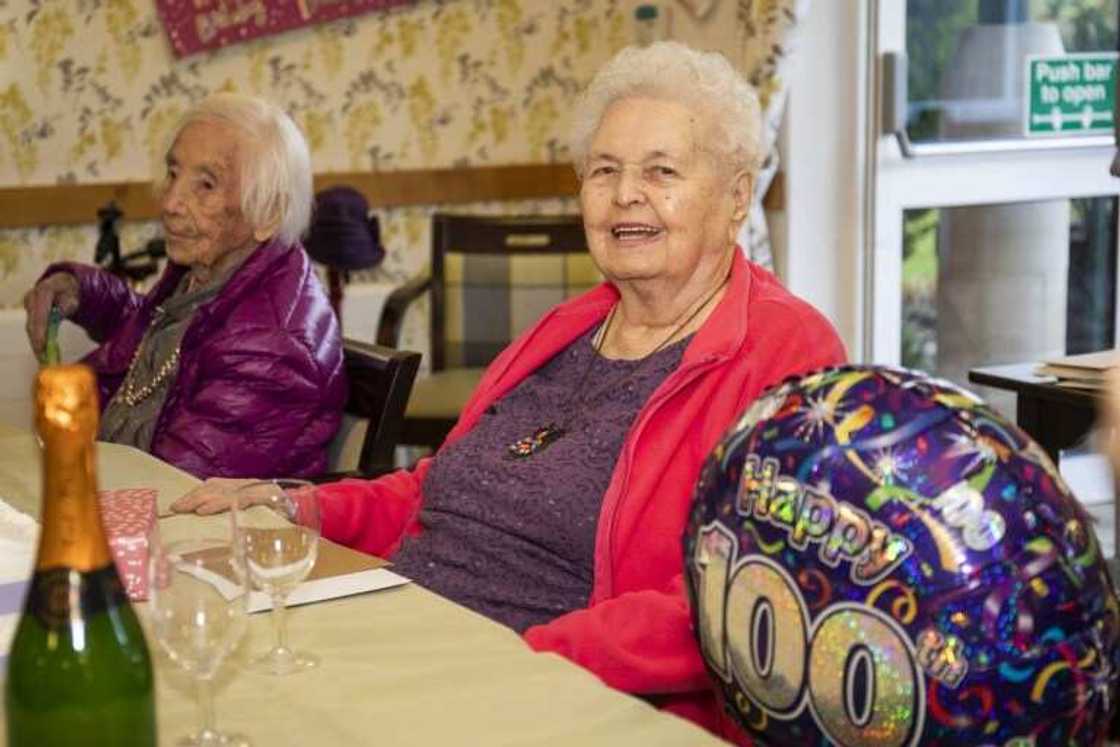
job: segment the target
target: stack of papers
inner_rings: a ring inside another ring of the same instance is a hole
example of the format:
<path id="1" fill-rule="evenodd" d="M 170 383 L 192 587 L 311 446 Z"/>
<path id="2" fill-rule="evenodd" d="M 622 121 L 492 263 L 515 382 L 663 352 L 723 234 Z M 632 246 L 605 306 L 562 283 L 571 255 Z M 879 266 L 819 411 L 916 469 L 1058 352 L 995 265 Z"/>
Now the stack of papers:
<path id="1" fill-rule="evenodd" d="M 1067 356 L 1045 360 L 1034 370 L 1037 375 L 1057 377 L 1059 385 L 1073 388 L 1095 390 L 1104 388 L 1107 371 L 1116 366 L 1120 357 L 1120 350 L 1105 350 L 1091 353 Z"/>

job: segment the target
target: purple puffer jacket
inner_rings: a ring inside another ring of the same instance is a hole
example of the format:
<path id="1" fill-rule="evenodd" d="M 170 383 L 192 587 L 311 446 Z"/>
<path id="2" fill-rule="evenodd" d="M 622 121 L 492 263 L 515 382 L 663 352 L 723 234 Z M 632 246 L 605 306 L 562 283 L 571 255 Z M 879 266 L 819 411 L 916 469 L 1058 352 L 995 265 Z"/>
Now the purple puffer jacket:
<path id="1" fill-rule="evenodd" d="M 179 369 L 158 418 L 150 453 L 199 477 L 299 477 L 319 474 L 326 469 L 326 447 L 338 429 L 346 396 L 342 346 L 337 320 L 301 246 L 284 246 L 275 241 L 259 247 L 232 276 L 219 295 L 197 308 L 181 342 Z M 68 271 L 80 281 L 80 306 L 71 319 L 101 345 L 83 360 L 97 372 L 102 409 L 119 387 L 156 306 L 173 292 L 187 268 L 170 263 L 153 289 L 146 295 L 135 294 L 116 276 L 91 266 L 58 262 L 43 274 Z"/>

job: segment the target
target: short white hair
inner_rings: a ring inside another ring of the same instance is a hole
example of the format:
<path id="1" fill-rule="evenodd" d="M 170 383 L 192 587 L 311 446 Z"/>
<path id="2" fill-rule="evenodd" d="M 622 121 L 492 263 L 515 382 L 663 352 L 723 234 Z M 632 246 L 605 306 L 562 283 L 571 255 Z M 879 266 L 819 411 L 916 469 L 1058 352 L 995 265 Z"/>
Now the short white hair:
<path id="1" fill-rule="evenodd" d="M 312 208 L 312 176 L 309 150 L 304 136 L 289 115 L 277 105 L 260 98 L 234 93 L 223 92 L 210 95 L 193 106 L 182 116 L 172 131 L 165 153 L 169 153 L 180 133 L 190 124 L 201 121 L 216 121 L 229 124 L 242 134 L 246 147 L 240 155 L 241 169 L 241 212 L 255 230 L 276 222 L 275 237 L 287 244 L 296 243 L 309 227 Z M 157 181 L 157 189 L 166 186 Z"/>
<path id="2" fill-rule="evenodd" d="M 607 109 L 616 101 L 632 97 L 647 97 L 679 102 L 706 112 L 715 126 L 714 142 L 705 144 L 735 170 L 745 169 L 753 179 L 760 163 L 760 144 L 761 118 L 758 97 L 753 87 L 737 72 L 723 55 L 715 52 L 702 52 L 675 41 L 662 41 L 643 47 L 630 46 L 621 50 L 599 70 L 576 105 L 570 133 L 570 150 L 577 173 L 582 177 L 591 143 Z"/>

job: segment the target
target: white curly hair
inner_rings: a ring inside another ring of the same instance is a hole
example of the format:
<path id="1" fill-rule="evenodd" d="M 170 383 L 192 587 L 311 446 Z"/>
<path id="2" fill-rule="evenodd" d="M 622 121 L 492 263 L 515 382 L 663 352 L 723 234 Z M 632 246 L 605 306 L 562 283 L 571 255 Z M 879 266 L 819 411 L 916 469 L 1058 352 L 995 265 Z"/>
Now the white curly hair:
<path id="1" fill-rule="evenodd" d="M 760 150 L 761 115 L 757 94 L 751 85 L 737 72 L 723 55 L 715 52 L 701 52 L 676 41 L 660 41 L 645 47 L 630 46 L 621 50 L 599 70 L 578 102 L 574 111 L 569 141 L 570 150 L 577 173 L 582 177 L 590 145 L 606 111 L 615 101 L 629 97 L 641 96 L 680 102 L 709 113 L 716 128 L 715 142 L 708 144 L 722 160 L 736 170 L 746 170 L 753 180 L 761 161 Z"/>
<path id="2" fill-rule="evenodd" d="M 261 98 L 233 93 L 224 92 L 210 95 L 193 106 L 180 118 L 170 135 L 165 153 L 169 153 L 179 135 L 189 124 L 200 121 L 219 121 L 231 125 L 244 136 L 243 142 L 248 146 L 241 155 L 241 206 L 244 216 L 255 229 L 277 223 L 275 237 L 286 243 L 295 243 L 307 230 L 311 217 L 313 194 L 311 163 L 308 146 L 302 133 L 288 114 L 278 106 Z M 156 182 L 157 191 L 163 191 L 167 177 L 161 176 Z"/>

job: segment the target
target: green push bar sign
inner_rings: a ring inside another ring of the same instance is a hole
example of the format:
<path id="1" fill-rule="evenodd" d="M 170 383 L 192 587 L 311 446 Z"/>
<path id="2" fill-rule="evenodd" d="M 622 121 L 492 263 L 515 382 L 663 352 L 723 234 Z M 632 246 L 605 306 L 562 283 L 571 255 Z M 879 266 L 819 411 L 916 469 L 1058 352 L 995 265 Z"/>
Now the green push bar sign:
<path id="1" fill-rule="evenodd" d="M 1112 133 L 1116 82 L 1117 52 L 1100 52 L 1046 56 L 1032 55 L 1027 57 L 1027 113 L 1024 131 L 1025 136 L 1043 136 Z"/>

